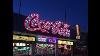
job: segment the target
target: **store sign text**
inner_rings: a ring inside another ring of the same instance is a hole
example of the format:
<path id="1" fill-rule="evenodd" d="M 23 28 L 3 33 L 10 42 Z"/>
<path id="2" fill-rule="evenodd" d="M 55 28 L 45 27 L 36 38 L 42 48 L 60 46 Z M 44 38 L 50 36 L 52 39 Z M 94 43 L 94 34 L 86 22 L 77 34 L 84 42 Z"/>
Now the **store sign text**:
<path id="1" fill-rule="evenodd" d="M 35 41 L 35 37 L 33 37 L 21 36 L 13 35 L 13 40 L 19 40 L 30 41 Z"/>
<path id="2" fill-rule="evenodd" d="M 57 38 L 55 37 L 50 37 L 41 35 L 37 35 L 39 36 L 37 37 L 39 42 L 44 42 L 55 43 L 57 42 Z"/>
<path id="3" fill-rule="evenodd" d="M 67 41 L 58 40 L 58 44 L 70 45 L 73 45 L 73 42 Z"/>
<path id="4" fill-rule="evenodd" d="M 38 41 L 42 42 L 46 42 L 46 38 L 38 38 Z"/>
<path id="5" fill-rule="evenodd" d="M 38 35 L 38 41 L 42 42 L 46 42 L 47 39 L 46 36 L 42 36 Z"/>
<path id="6" fill-rule="evenodd" d="M 48 42 L 52 43 L 56 43 L 57 39 L 55 38 L 48 38 Z"/>

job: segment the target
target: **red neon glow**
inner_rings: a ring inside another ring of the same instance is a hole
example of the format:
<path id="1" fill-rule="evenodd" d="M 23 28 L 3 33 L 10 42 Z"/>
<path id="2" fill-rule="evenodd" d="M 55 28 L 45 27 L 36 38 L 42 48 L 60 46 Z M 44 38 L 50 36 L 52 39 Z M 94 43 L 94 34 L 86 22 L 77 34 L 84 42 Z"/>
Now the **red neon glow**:
<path id="1" fill-rule="evenodd" d="M 24 24 L 25 28 L 29 31 L 36 31 L 36 30 L 47 33 L 50 33 L 49 31 L 51 31 L 51 33 L 55 34 L 63 35 L 64 36 L 69 37 L 70 36 L 70 32 L 69 28 L 68 30 L 69 26 L 68 24 L 64 24 L 63 22 L 59 21 L 54 22 L 46 21 L 39 20 L 39 14 L 32 14 L 28 16 L 25 20 Z"/>

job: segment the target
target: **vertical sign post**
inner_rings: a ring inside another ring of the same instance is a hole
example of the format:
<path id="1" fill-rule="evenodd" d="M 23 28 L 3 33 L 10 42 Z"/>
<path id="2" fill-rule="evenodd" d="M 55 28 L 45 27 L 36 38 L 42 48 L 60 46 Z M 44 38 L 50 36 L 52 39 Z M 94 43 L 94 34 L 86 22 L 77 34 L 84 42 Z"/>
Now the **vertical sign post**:
<path id="1" fill-rule="evenodd" d="M 76 25 L 76 30 L 77 36 L 76 34 L 76 39 L 80 39 L 80 36 L 79 25 Z"/>
<path id="2" fill-rule="evenodd" d="M 56 56 L 56 42 L 55 44 L 55 56 Z"/>

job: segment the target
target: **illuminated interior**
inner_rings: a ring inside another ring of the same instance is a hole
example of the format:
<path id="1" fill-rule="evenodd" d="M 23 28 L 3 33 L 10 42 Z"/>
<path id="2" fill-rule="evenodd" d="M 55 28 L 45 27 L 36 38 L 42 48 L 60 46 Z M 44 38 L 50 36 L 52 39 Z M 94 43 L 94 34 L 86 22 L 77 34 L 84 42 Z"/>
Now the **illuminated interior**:
<path id="1" fill-rule="evenodd" d="M 55 52 L 54 53 L 55 49 L 54 50 L 55 46 L 56 45 L 50 44 L 38 44 L 37 42 L 36 47 L 36 54 L 54 54 Z"/>
<path id="2" fill-rule="evenodd" d="M 18 54 L 19 53 L 21 53 L 23 55 L 32 55 L 30 54 L 31 52 L 31 46 L 30 48 L 29 44 L 23 43 L 13 43 L 13 54 L 14 56 Z M 28 46 L 27 47 L 27 45 L 28 45 Z"/>

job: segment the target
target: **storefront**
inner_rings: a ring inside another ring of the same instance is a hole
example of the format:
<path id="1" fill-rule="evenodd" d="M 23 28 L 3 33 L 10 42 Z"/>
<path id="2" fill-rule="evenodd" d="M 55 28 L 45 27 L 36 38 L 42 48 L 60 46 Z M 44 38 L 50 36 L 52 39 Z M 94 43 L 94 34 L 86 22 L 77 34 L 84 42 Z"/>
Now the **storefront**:
<path id="1" fill-rule="evenodd" d="M 40 35 L 38 35 L 36 39 L 37 40 L 36 45 L 36 55 L 43 55 L 47 56 L 48 55 L 53 55 L 51 56 L 55 55 L 56 45 L 57 40 L 56 37 L 51 37 Z"/>
<path id="2" fill-rule="evenodd" d="M 34 53 L 33 52 L 32 50 L 35 43 L 35 37 L 31 36 L 23 36 L 17 35 L 13 35 L 13 56 L 19 55 L 17 56 L 24 55 L 30 55 L 30 56 Z"/>
<path id="3" fill-rule="evenodd" d="M 15 56 L 17 53 L 23 53 L 23 55 L 27 55 L 36 56 L 40 55 L 43 56 L 43 55 L 47 56 L 51 55 L 52 56 L 57 56 L 61 54 L 63 54 L 67 55 L 69 53 L 73 54 L 71 53 L 73 52 L 71 52 L 73 47 L 72 47 L 74 43 L 72 42 L 74 41 L 69 41 L 65 39 L 70 38 L 71 40 L 70 35 L 70 28 L 69 30 L 70 25 L 66 24 L 62 23 L 64 22 L 58 21 L 53 22 L 42 20 L 39 19 L 39 15 L 38 14 L 34 14 L 34 13 L 30 15 L 25 19 L 24 24 L 24 28 L 22 28 L 27 30 L 25 31 L 24 29 L 23 32 L 27 32 L 27 34 L 23 34 L 20 30 L 20 32 L 17 36 L 16 34 L 14 35 L 13 36 L 13 42 L 14 40 L 13 45 L 13 52 Z M 32 34 L 36 34 L 35 36 L 31 36 L 30 33 Z M 52 37 L 52 36 L 56 36 L 57 37 Z M 23 35 L 20 35 L 21 34 Z M 60 36 L 62 37 L 59 37 Z M 62 39 L 59 39 L 60 38 Z M 63 39 L 65 40 L 62 40 Z"/>
<path id="4" fill-rule="evenodd" d="M 36 56 L 41 55 L 39 56 L 45 55 L 45 56 L 49 55 L 53 56 L 66 55 L 70 55 L 68 54 L 72 55 L 74 41 L 67 40 L 62 38 L 54 37 L 42 35 L 27 36 L 25 36 L 26 35 L 28 34 L 25 34 L 24 36 L 20 35 L 18 35 L 14 34 L 13 37 L 13 55 L 27 55 L 34 56 L 35 55 Z"/>

